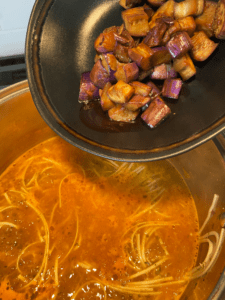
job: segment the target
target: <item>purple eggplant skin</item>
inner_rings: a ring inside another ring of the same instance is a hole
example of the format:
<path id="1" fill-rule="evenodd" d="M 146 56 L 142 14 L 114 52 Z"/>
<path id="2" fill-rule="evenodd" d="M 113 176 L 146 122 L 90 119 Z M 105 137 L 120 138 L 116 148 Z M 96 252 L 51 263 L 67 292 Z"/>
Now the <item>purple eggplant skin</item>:
<path id="1" fill-rule="evenodd" d="M 90 78 L 90 72 L 84 72 L 83 74 L 82 72 L 80 83 L 80 88 L 78 101 L 81 102 L 88 102 L 88 101 L 97 99 L 100 97 L 99 94 L 99 88 L 94 85 Z"/>
<path id="2" fill-rule="evenodd" d="M 90 73 L 90 78 L 94 85 L 101 89 L 103 89 L 105 84 L 108 82 L 110 82 L 110 75 L 103 66 L 100 59 L 94 64 L 94 65 Z"/>
<path id="3" fill-rule="evenodd" d="M 168 50 L 173 58 L 179 58 L 185 54 L 193 47 L 191 39 L 188 34 L 188 33 L 183 31 L 183 32 L 176 33 L 167 43 L 166 46 Z"/>
<path id="4" fill-rule="evenodd" d="M 151 101 L 148 107 L 141 115 L 142 120 L 151 128 L 155 128 L 158 125 L 166 118 L 171 114 L 171 110 L 170 109 L 159 96 L 158 97 Z"/>
<path id="5" fill-rule="evenodd" d="M 183 83 L 181 79 L 177 78 L 178 79 L 166 79 L 164 82 L 164 84 L 162 90 L 162 95 L 165 97 L 174 99 L 178 99 L 182 86 Z"/>

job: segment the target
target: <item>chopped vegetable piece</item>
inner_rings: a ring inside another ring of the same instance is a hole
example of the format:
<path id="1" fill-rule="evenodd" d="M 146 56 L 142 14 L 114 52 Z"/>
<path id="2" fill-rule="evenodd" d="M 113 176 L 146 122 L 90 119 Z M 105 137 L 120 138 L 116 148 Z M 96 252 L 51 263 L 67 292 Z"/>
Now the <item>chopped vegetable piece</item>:
<path id="1" fill-rule="evenodd" d="M 165 44 L 169 41 L 171 36 L 175 33 L 179 31 L 185 31 L 190 35 L 188 36 L 192 36 L 196 28 L 196 26 L 195 19 L 191 16 L 190 16 L 176 20 L 175 21 L 173 25 L 167 30 L 163 38 L 162 42 Z"/>
<path id="2" fill-rule="evenodd" d="M 110 81 L 110 75 L 103 66 L 101 60 L 98 60 L 94 65 L 90 73 L 90 78 L 94 85 L 102 89 L 103 89 L 105 84 Z"/>
<path id="3" fill-rule="evenodd" d="M 154 11 L 150 6 L 145 3 L 143 6 L 145 12 L 148 16 L 149 21 L 150 20 L 154 14 L 155 12 Z"/>
<path id="4" fill-rule="evenodd" d="M 100 94 L 100 103 L 103 110 L 104 111 L 106 111 L 110 109 L 115 106 L 114 102 L 112 102 L 108 96 L 107 92 L 108 90 L 112 85 L 109 81 L 108 83 L 106 83 L 103 89 Z"/>
<path id="5" fill-rule="evenodd" d="M 207 59 L 214 51 L 217 48 L 218 44 L 209 39 L 205 32 L 203 31 L 198 31 L 200 32 L 195 32 L 194 36 L 190 39 L 192 40 L 193 48 L 192 47 L 191 52 L 193 59 L 194 59 L 198 61 L 203 61 Z"/>
<path id="6" fill-rule="evenodd" d="M 130 100 L 129 102 L 125 104 L 125 107 L 130 110 L 133 111 L 135 111 L 140 108 L 144 106 L 150 102 L 151 100 L 151 98 L 149 97 L 145 97 L 141 95 L 134 95 Z"/>
<path id="7" fill-rule="evenodd" d="M 153 16 L 150 22 L 149 23 L 149 27 L 150 29 L 155 26 L 156 21 L 158 18 L 167 17 L 173 17 L 174 15 L 174 3 L 176 3 L 172 0 L 167 0 L 163 5 L 159 7 Z"/>
<path id="8" fill-rule="evenodd" d="M 139 75 L 138 80 L 141 81 L 145 79 L 146 78 L 151 75 L 152 71 L 152 69 L 151 69 L 147 71 L 141 70 L 139 71 Z"/>
<path id="9" fill-rule="evenodd" d="M 160 47 L 151 48 L 154 53 L 152 57 L 152 62 L 153 66 L 156 66 L 165 63 L 170 63 L 172 59 L 172 57 L 170 53 L 166 47 L 164 46 Z"/>
<path id="10" fill-rule="evenodd" d="M 225 39 L 225 0 L 219 0 L 216 10 L 215 15 L 213 26 L 215 36 L 219 39 Z"/>
<path id="11" fill-rule="evenodd" d="M 134 93 L 146 97 L 149 95 L 152 89 L 153 88 L 148 85 L 143 83 L 142 83 L 138 81 L 133 81 L 133 82 L 129 84 L 134 88 Z"/>
<path id="12" fill-rule="evenodd" d="M 127 83 L 128 83 L 137 79 L 139 75 L 139 69 L 135 62 L 132 63 L 122 64 L 118 66 L 117 70 L 114 75 L 117 80 L 117 81 L 121 80 Z"/>
<path id="13" fill-rule="evenodd" d="M 114 33 L 117 33 L 117 28 L 116 26 L 112 26 L 112 27 L 105 29 L 98 37 L 95 41 L 94 46 L 97 52 L 104 53 L 113 51 L 115 47 L 116 43 L 115 36 L 114 38 Z"/>
<path id="14" fill-rule="evenodd" d="M 204 7 L 204 1 L 206 0 L 187 0 L 180 2 L 176 2 L 174 6 L 174 15 L 175 19 L 183 18 L 189 16 L 197 16 L 202 14 Z"/>
<path id="15" fill-rule="evenodd" d="M 130 85 L 121 80 L 116 83 L 116 84 L 112 86 L 108 89 L 107 93 L 110 99 L 114 102 L 119 104 L 128 102 L 133 95 L 134 93 L 134 88 Z"/>
<path id="16" fill-rule="evenodd" d="M 149 31 L 145 38 L 144 37 L 143 43 L 144 43 L 150 47 L 152 47 L 159 46 L 162 40 L 164 34 L 167 29 L 168 26 L 167 25 L 163 20 L 162 18 L 158 18 L 160 19 L 156 19 L 155 24 Z"/>
<path id="17" fill-rule="evenodd" d="M 174 59 L 173 66 L 175 70 L 176 71 L 180 74 L 183 80 L 185 81 L 189 79 L 196 74 L 196 69 L 188 53 L 186 54 L 180 58 L 178 58 Z"/>
<path id="18" fill-rule="evenodd" d="M 127 30 L 125 29 L 124 24 L 122 25 L 118 28 L 118 34 L 114 34 L 116 40 L 120 43 L 125 45 L 129 47 L 135 47 L 135 42 L 133 38 Z M 124 43 L 126 39 L 126 44 L 124 44 Z M 120 39 L 121 37 L 121 41 Z"/>
<path id="19" fill-rule="evenodd" d="M 122 7 L 126 9 L 134 7 L 136 4 L 140 4 L 142 0 L 120 0 L 119 3 Z"/>
<path id="20" fill-rule="evenodd" d="M 166 0 L 147 0 L 149 4 L 151 4 L 153 6 L 158 7 L 162 5 L 162 4 L 166 2 Z"/>
<path id="21" fill-rule="evenodd" d="M 151 128 L 154 128 L 161 123 L 164 119 L 170 115 L 171 111 L 170 109 L 159 96 L 158 97 L 151 101 L 149 106 L 148 107 L 141 115 L 141 117 L 146 124 Z"/>
<path id="22" fill-rule="evenodd" d="M 153 52 L 148 46 L 143 43 L 141 43 L 135 48 L 128 49 L 128 54 L 131 59 L 141 68 L 146 71 L 150 69 L 152 66 L 151 58 L 153 54 Z"/>
<path id="23" fill-rule="evenodd" d="M 166 79 L 164 82 L 164 84 L 162 90 L 162 95 L 165 97 L 169 98 L 178 99 L 182 86 L 182 80 L 177 78 L 178 79 Z"/>
<path id="24" fill-rule="evenodd" d="M 167 43 L 166 46 L 168 50 L 173 58 L 178 58 L 182 56 L 188 52 L 192 47 L 192 43 L 191 39 L 187 33 L 188 32 L 178 32 L 180 33 L 176 33 Z"/>
<path id="25" fill-rule="evenodd" d="M 102 53 L 104 54 L 100 54 L 99 56 L 102 62 L 102 63 L 103 66 L 110 75 L 111 71 L 116 71 L 118 63 L 118 62 L 113 54 L 109 53 Z"/>
<path id="26" fill-rule="evenodd" d="M 115 48 L 114 50 L 114 54 L 117 60 L 122 63 L 127 63 L 131 62 L 131 60 L 128 54 L 128 51 L 129 47 L 122 45 L 119 43 L 117 43 Z"/>
<path id="27" fill-rule="evenodd" d="M 158 87 L 151 81 L 147 82 L 147 85 L 151 87 L 151 91 L 149 95 L 151 98 L 152 99 L 153 99 L 160 95 L 161 92 L 160 91 Z"/>
<path id="28" fill-rule="evenodd" d="M 134 8 L 128 9 L 122 12 L 122 17 L 125 24 L 125 26 L 129 33 L 133 36 L 145 36 L 149 30 L 148 20 L 148 16 L 145 12 L 143 7 L 138 7 Z"/>
<path id="29" fill-rule="evenodd" d="M 137 117 L 140 111 L 139 110 L 133 111 L 129 110 L 124 106 L 120 104 L 112 108 L 108 111 L 109 118 L 115 121 L 125 122 L 129 122 L 134 121 Z"/>
<path id="30" fill-rule="evenodd" d="M 162 65 L 155 66 L 152 73 L 151 73 L 150 77 L 151 79 L 162 80 L 169 78 L 173 78 L 177 77 L 177 73 L 172 66 L 173 65 L 167 64 L 160 64 Z"/>
<path id="31" fill-rule="evenodd" d="M 215 13 L 217 5 L 217 2 L 206 0 L 203 12 L 201 15 L 195 18 L 196 28 L 198 31 L 202 31 L 202 30 L 209 36 L 207 37 L 212 37 L 214 34 L 213 29 L 213 25 Z"/>
<path id="32" fill-rule="evenodd" d="M 91 100 L 99 98 L 99 90 L 93 83 L 90 78 L 90 72 L 85 72 L 81 74 L 80 86 L 78 102 L 87 102 Z"/>

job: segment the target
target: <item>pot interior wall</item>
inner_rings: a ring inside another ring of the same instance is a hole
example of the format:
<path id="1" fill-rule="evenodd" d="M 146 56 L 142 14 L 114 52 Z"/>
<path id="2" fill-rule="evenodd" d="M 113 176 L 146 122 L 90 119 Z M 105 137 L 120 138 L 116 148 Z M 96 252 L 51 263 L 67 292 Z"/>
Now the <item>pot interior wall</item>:
<path id="1" fill-rule="evenodd" d="M 4 171 L 7 166 L 23 153 L 32 147 L 45 140 L 55 135 L 55 134 L 46 124 L 40 116 L 32 100 L 27 83 L 23 82 L 12 87 L 0 93 L 0 142 L 0 174 Z M 182 176 L 189 188 L 195 200 L 198 212 L 200 225 L 203 223 L 215 193 L 220 196 L 219 204 L 216 212 L 206 229 L 206 232 L 213 230 L 220 231 L 220 226 L 218 218 L 219 214 L 223 212 L 225 208 L 225 165 L 222 157 L 213 142 L 209 141 L 195 149 L 169 160 Z M 198 281 L 193 294 L 193 285 L 188 289 L 184 299 L 207 299 L 215 286 L 224 267 L 224 261 L 225 249 L 223 246 L 222 254 L 216 264 L 212 272 L 208 274 L 205 278 Z M 199 298 L 195 298 L 194 293 L 202 296 Z M 200 253 L 200 257 L 204 254 L 205 248 Z"/>

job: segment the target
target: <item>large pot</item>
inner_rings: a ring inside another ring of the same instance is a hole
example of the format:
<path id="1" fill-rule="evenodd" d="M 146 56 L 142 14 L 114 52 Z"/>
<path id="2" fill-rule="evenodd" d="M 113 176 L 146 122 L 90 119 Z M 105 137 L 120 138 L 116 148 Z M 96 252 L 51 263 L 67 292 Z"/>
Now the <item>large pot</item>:
<path id="1" fill-rule="evenodd" d="M 7 166 L 23 153 L 32 147 L 45 140 L 55 135 L 55 134 L 41 118 L 32 100 L 27 81 L 25 81 L 5 89 L 0 92 L 0 155 L 0 174 L 5 170 Z M 169 159 L 170 163 L 174 165 L 188 186 L 195 200 L 198 212 L 200 224 L 201 225 L 205 218 L 212 201 L 213 194 L 217 193 L 220 197 L 219 204 L 216 213 L 210 221 L 210 227 L 218 231 L 220 230 L 220 224 L 218 217 L 225 209 L 225 165 L 224 160 L 218 149 L 213 141 L 210 141 L 184 154 Z M 225 290 L 223 296 L 223 291 L 225 287 L 225 273 L 223 270 L 225 266 L 225 247 L 223 247 L 222 252 L 216 264 L 210 273 L 203 279 L 198 280 L 194 285 L 191 283 L 182 299 L 196 299 L 194 294 L 199 295 L 198 299 L 202 300 L 211 299 L 225 299 Z"/>

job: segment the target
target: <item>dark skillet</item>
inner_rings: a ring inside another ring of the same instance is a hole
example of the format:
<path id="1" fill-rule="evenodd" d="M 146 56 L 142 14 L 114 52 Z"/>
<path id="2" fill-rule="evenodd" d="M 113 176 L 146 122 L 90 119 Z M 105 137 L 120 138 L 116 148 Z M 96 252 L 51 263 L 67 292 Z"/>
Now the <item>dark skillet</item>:
<path id="1" fill-rule="evenodd" d="M 113 25 L 122 25 L 121 10 L 117 0 L 82 0 L 37 0 L 32 13 L 28 29 L 26 45 L 26 58 L 28 74 L 28 79 L 33 99 L 41 115 L 49 126 L 58 134 L 72 144 L 84 150 L 107 158 L 128 161 L 147 161 L 167 158 L 187 151 L 207 141 L 225 129 L 225 41 L 221 41 L 219 46 L 212 56 L 205 62 L 197 65 L 197 76 L 189 82 L 184 84 L 179 100 L 173 103 L 168 103 L 173 113 L 167 120 L 154 129 L 150 129 L 140 120 L 132 124 L 117 123 L 109 121 L 107 116 L 99 109 L 98 102 L 91 105 L 87 111 L 78 102 L 79 85 L 81 73 L 92 69 L 95 53 L 93 45 L 95 39 L 104 29 Z"/>

